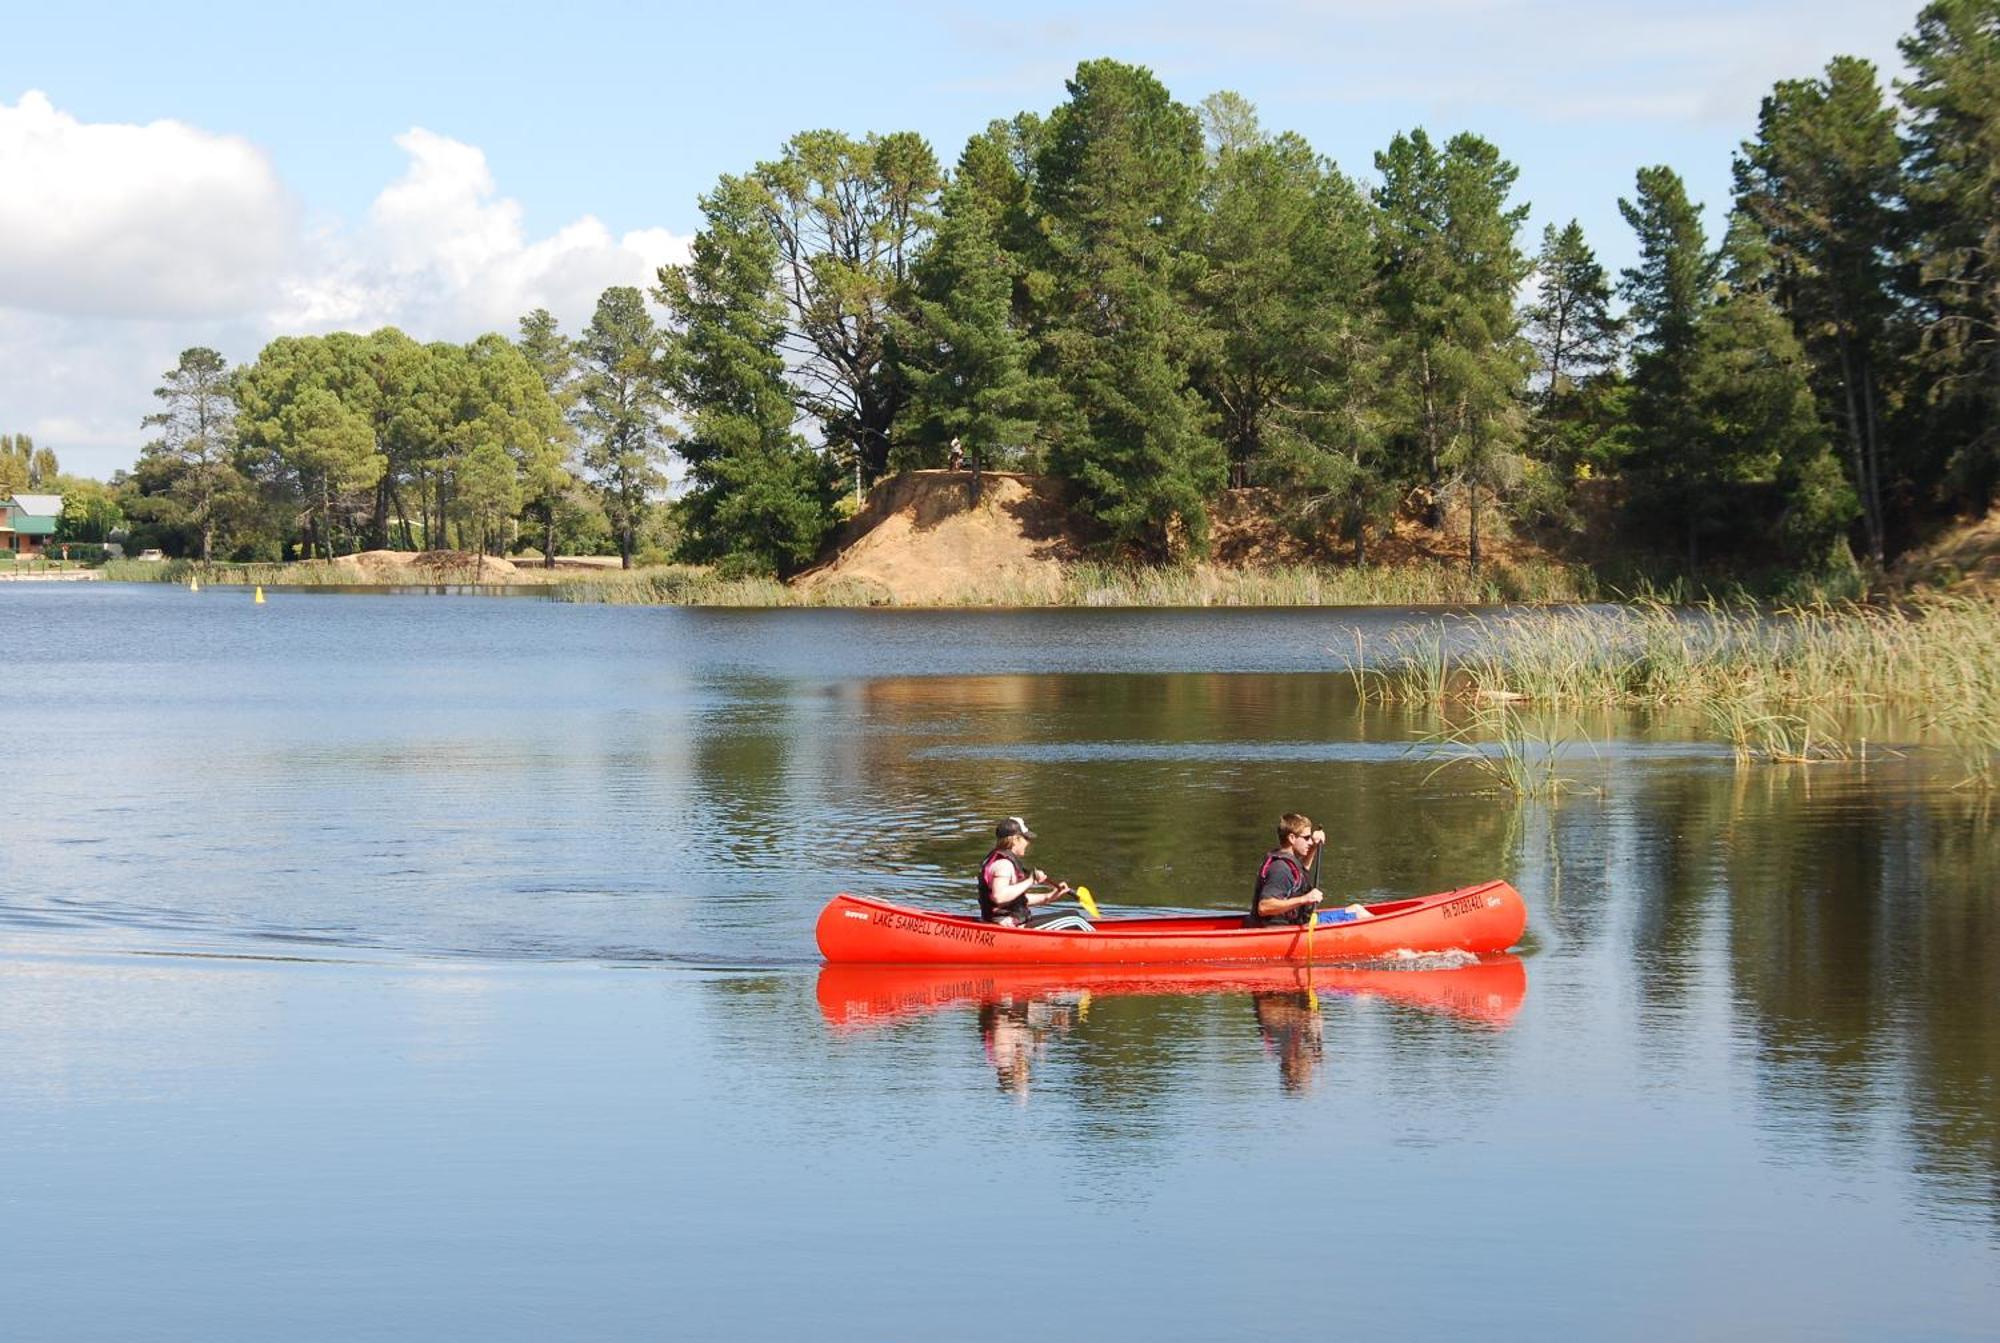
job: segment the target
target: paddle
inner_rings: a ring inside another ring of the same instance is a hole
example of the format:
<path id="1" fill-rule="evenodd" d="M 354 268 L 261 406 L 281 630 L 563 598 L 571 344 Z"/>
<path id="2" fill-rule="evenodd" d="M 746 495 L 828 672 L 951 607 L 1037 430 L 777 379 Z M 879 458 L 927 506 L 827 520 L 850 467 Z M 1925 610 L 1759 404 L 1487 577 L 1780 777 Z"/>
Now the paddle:
<path id="1" fill-rule="evenodd" d="M 1088 887 L 1080 885 L 1074 888 L 1074 892 L 1089 918 L 1094 922 L 1101 918 L 1100 912 Z"/>
<path id="2" fill-rule="evenodd" d="M 1306 939 L 1307 983 L 1308 1002 L 1311 1009 L 1317 1012 L 1319 1005 L 1313 981 L 1314 936 L 1319 919 L 1318 907 L 1309 907 Z M 1320 859 L 1324 843 L 1315 843 L 1313 850 L 1307 883 L 1308 890 L 1319 889 Z"/>

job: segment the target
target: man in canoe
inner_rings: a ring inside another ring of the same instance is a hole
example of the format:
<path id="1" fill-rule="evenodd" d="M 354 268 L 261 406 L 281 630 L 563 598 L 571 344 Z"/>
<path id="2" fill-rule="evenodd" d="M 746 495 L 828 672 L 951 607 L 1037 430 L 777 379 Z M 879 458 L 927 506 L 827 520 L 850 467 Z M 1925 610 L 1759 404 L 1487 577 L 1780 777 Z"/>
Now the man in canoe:
<path id="1" fill-rule="evenodd" d="M 1289 812 L 1281 818 L 1278 829 L 1278 845 L 1264 857 L 1255 882 L 1248 923 L 1253 927 L 1285 923 L 1305 924 L 1325 897 L 1310 876 L 1325 842 L 1325 832 L 1314 827 L 1309 817 Z M 1365 907 L 1357 904 L 1318 916 L 1321 923 L 1338 923 L 1371 916 Z"/>
<path id="2" fill-rule="evenodd" d="M 1031 907 L 1052 903 L 1067 896 L 1071 889 L 1066 881 L 1049 885 L 1045 871 L 1028 868 L 1024 855 L 1035 836 L 1021 817 L 1009 816 L 995 826 L 996 845 L 981 864 L 978 880 L 979 907 L 982 920 L 1008 926 L 1060 930 L 1089 930 L 1091 926 L 1084 918 L 1067 912 L 1030 915 Z"/>

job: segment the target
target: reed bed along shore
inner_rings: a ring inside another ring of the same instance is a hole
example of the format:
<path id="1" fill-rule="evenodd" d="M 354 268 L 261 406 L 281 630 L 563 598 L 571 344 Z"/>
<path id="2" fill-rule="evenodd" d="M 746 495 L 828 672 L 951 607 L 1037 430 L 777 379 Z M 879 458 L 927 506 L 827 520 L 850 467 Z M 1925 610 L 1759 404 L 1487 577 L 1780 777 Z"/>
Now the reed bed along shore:
<path id="1" fill-rule="evenodd" d="M 933 605 L 957 607 L 1262 607 L 1342 605 L 1463 605 L 1590 600 L 1597 592 L 1587 571 L 1542 563 L 1490 570 L 1478 576 L 1444 563 L 1372 568 L 1297 565 L 1250 569 L 1204 566 L 1148 566 L 1080 563 L 1064 565 L 1038 587 L 1027 587 L 1018 574 L 977 575 Z M 672 566 L 556 583 L 551 594 L 556 600 L 629 604 L 819 607 L 897 605 L 892 592 L 860 578 L 788 584 L 765 578 L 728 578 L 700 568 Z"/>
<path id="2" fill-rule="evenodd" d="M 1900 605 L 1821 605 L 1765 610 L 1714 605 L 1682 609 L 1651 601 L 1611 608 L 1530 610 L 1455 628 L 1443 625 L 1394 636 L 1389 655 L 1352 671 L 1359 692 L 1371 701 L 1479 705 L 1523 703 L 1562 709 L 1638 704 L 1698 706 L 1741 759 L 1798 760 L 1845 758 L 1854 753 L 1854 710 L 1877 705 L 1901 708 L 1963 755 L 1971 777 L 1990 784 L 2000 752 L 2000 601 L 1984 596 L 1934 596 Z"/>

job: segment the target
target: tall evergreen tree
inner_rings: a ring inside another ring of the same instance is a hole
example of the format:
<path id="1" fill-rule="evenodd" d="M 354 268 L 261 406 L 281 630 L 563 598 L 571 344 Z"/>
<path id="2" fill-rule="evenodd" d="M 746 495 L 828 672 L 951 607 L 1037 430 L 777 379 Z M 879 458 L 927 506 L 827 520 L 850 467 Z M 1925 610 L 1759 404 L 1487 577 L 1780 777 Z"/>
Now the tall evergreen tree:
<path id="1" fill-rule="evenodd" d="M 1842 558 L 1851 565 L 1843 533 L 1856 514 L 1856 500 L 1828 447 L 1826 427 L 1817 410 L 1809 361 L 1777 303 L 1764 260 L 1733 257 L 1730 291 L 1702 313 L 1688 370 L 1688 422 L 1694 435 L 1685 458 L 1703 470 L 1684 495 L 1689 531 L 1699 537 L 1719 533 L 1735 512 L 1734 495 L 1748 485 L 1769 488 L 1780 502 L 1776 536 L 1789 563 L 1820 571 Z"/>
<path id="2" fill-rule="evenodd" d="M 573 343 L 562 335 L 557 320 L 546 309 L 538 308 L 520 318 L 516 345 L 540 380 L 557 418 L 549 439 L 535 452 L 522 485 L 523 507 L 541 523 L 543 567 L 553 569 L 558 545 L 558 521 L 578 488 L 572 460 L 576 441 L 572 417 L 577 402 L 576 353 Z"/>
<path id="3" fill-rule="evenodd" d="M 1920 12 L 1914 32 L 1903 39 L 1900 50 L 1912 75 L 1899 86 L 1908 115 L 1907 190 L 1922 273 L 1935 399 L 1941 413 L 1935 429 L 1954 443 L 1946 464 L 1963 500 L 1984 505 L 2000 490 L 2000 0 L 1934 0 Z"/>
<path id="4" fill-rule="evenodd" d="M 910 400 L 902 432 L 916 461 L 936 463 L 951 440 L 962 440 L 976 465 L 1035 459 L 1044 414 L 1055 389 L 1031 370 L 1035 344 L 1015 318 L 1015 292 L 1021 264 L 1001 243 L 1000 224 L 989 197 L 963 176 L 945 191 L 937 234 L 917 263 L 906 318 L 899 326 L 898 344 Z"/>
<path id="5" fill-rule="evenodd" d="M 1210 151 L 1199 244 L 1206 266 L 1195 288 L 1200 310 L 1212 334 L 1195 377 L 1211 405 L 1237 484 L 1259 479 L 1288 485 L 1281 511 L 1314 538 L 1331 522 L 1365 555 L 1367 526 L 1380 515 L 1386 499 L 1379 448 L 1379 326 L 1373 316 L 1374 258 L 1368 201 L 1354 184 L 1295 135 L 1267 136 L 1246 99 L 1222 92 L 1202 104 Z"/>
<path id="6" fill-rule="evenodd" d="M 1862 507 L 1869 557 L 1879 569 L 1886 557 L 1885 477 L 1892 473 L 1884 442 L 1884 375 L 1895 363 L 1892 328 L 1898 305 L 1891 259 L 1900 249 L 1900 154 L 1894 109 L 1884 101 L 1872 64 L 1848 56 L 1831 61 L 1823 78 L 1780 82 L 1762 102 L 1757 137 L 1743 145 L 1734 165 L 1737 208 L 1762 230 L 1779 302 L 1814 365 L 1816 388 L 1827 422 L 1840 426 L 1848 451 L 1849 470 Z"/>
<path id="7" fill-rule="evenodd" d="M 679 505 L 684 525 L 680 546 L 683 557 L 746 572 L 788 572 L 811 560 L 831 523 L 834 480 L 832 463 L 793 432 L 794 404 L 785 376 L 786 301 L 777 290 L 778 247 L 762 218 L 766 197 L 757 183 L 727 175 L 701 202 L 705 225 L 695 239 L 689 264 L 661 269 L 656 295 L 672 316 L 663 360 L 674 392 L 691 420 L 678 449 L 689 468 L 688 488 Z"/>
<path id="8" fill-rule="evenodd" d="M 636 287 L 614 286 L 604 291 L 576 349 L 580 373 L 578 417 L 585 470 L 596 485 L 617 540 L 622 568 L 631 568 L 639 525 L 655 494 L 664 488 L 667 396 L 661 361 L 665 341 Z"/>
<path id="9" fill-rule="evenodd" d="M 1619 210 L 1638 236 L 1640 264 L 1622 271 L 1620 289 L 1630 306 L 1634 349 L 1631 409 L 1633 503 L 1636 515 L 1656 522 L 1667 515 L 1678 519 L 1691 569 L 1699 563 L 1701 541 L 1715 523 L 1714 485 L 1726 471 L 1703 456 L 1704 437 L 1695 421 L 1692 387 L 1702 319 L 1713 301 L 1719 260 L 1709 252 L 1697 205 L 1689 202 L 1682 180 L 1670 167 L 1658 166 L 1638 171 L 1636 199 L 1620 199 Z"/>
<path id="10" fill-rule="evenodd" d="M 217 529 L 230 500 L 239 496 L 247 484 L 235 467 L 235 405 L 231 390 L 232 374 L 220 353 L 202 346 L 183 350 L 175 368 L 168 371 L 154 393 L 163 408 L 143 419 L 144 426 L 159 429 L 159 436 L 142 448 L 142 455 L 157 458 L 171 473 L 170 495 L 183 507 L 188 524 L 199 534 L 199 557 L 204 563 L 213 559 Z"/>
<path id="11" fill-rule="evenodd" d="M 1546 226 L 1535 269 L 1538 282 L 1533 299 L 1522 313 L 1526 334 L 1534 351 L 1538 389 L 1530 433 L 1531 459 L 1516 511 L 1565 526 L 1575 526 L 1572 493 L 1576 480 L 1590 468 L 1608 466 L 1617 459 L 1617 436 L 1623 427 L 1620 365 L 1625 324 L 1611 313 L 1612 284 L 1574 219 L 1564 227 Z"/>
<path id="12" fill-rule="evenodd" d="M 1052 469 L 1074 482 L 1084 506 L 1117 542 L 1136 543 L 1157 555 L 1186 544 L 1203 550 L 1207 539 L 1206 501 L 1225 481 L 1224 453 L 1206 432 L 1207 410 L 1190 383 L 1190 365 L 1204 334 L 1188 298 L 1197 265 L 1188 245 L 1196 222 L 1203 163 L 1198 119 L 1144 69 L 1102 59 L 1081 64 L 1067 85 L 1071 98 L 1050 116 L 1036 161 L 1035 193 L 1048 245 L 1046 320 L 1041 332 L 1043 365 L 1065 394 L 1069 416 L 1050 452 Z"/>
<path id="13" fill-rule="evenodd" d="M 1529 338 L 1535 352 L 1543 413 L 1552 413 L 1586 381 L 1614 366 L 1619 359 L 1622 324 L 1610 311 L 1612 292 L 1608 275 L 1588 245 L 1579 223 L 1574 219 L 1559 231 L 1553 224 L 1546 226 L 1534 270 L 1540 282 L 1534 300 L 1522 314 Z"/>
<path id="14" fill-rule="evenodd" d="M 1506 205 L 1518 171 L 1488 142 L 1472 134 L 1457 134 L 1440 150 L 1421 129 L 1395 137 L 1387 151 L 1377 154 L 1378 258 L 1384 317 L 1399 375 L 1393 384 L 1417 476 L 1437 498 L 1449 483 L 1466 485 L 1470 507 L 1470 561 L 1480 564 L 1479 495 L 1497 479 L 1500 458 L 1520 436 L 1518 402 L 1532 354 L 1520 335 L 1514 295 L 1530 268 L 1515 239 L 1528 207 Z M 1442 519 L 1434 504 L 1433 526 Z"/>

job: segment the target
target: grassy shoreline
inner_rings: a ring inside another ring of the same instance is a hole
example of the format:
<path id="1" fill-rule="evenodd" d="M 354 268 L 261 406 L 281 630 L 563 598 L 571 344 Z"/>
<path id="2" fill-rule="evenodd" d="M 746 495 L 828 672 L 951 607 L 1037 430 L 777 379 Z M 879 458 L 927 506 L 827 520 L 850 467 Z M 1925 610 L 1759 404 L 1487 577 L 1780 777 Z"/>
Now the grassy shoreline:
<path id="1" fill-rule="evenodd" d="M 103 566 L 104 577 L 114 581 L 273 587 L 339 587 L 386 590 L 431 587 L 523 589 L 573 603 L 750 607 L 1149 608 L 1182 607 L 1465 606 L 1647 600 L 1748 603 L 1771 597 L 1769 585 L 1731 581 L 1715 587 L 1676 578 L 1661 581 L 1639 570 L 1605 575 L 1587 565 L 1543 560 L 1490 564 L 1476 574 L 1456 562 L 1433 559 L 1390 565 L 1295 563 L 1237 567 L 1212 564 L 1149 565 L 1084 561 L 1053 564 L 1038 572 L 975 572 L 940 598 L 904 603 L 887 587 L 866 578 L 811 576 L 789 582 L 766 576 L 730 576 L 705 566 L 666 564 L 628 570 L 573 566 L 545 570 L 534 561 L 482 566 L 468 553 L 412 555 L 401 566 L 361 568 L 351 558 L 271 563 L 112 560 Z M 1856 595 L 1843 583 L 1830 593 L 1806 586 L 1804 598 Z M 1780 595 L 1801 596 L 1797 582 L 1777 587 Z"/>
<path id="2" fill-rule="evenodd" d="M 1025 593 L 1019 576 L 976 576 L 938 605 L 957 607 L 1158 607 L 1372 605 L 1479 605 L 1515 602 L 1572 602 L 1598 599 L 1600 587 L 1587 569 L 1543 563 L 1489 568 L 1477 576 L 1454 564 L 1430 563 L 1375 567 L 1291 565 L 1244 569 L 1202 565 L 1159 567 L 1090 563 L 1061 565 L 1053 583 Z M 116 581 L 271 587 L 329 586 L 352 587 L 471 586 L 529 588 L 546 592 L 555 600 L 581 603 L 763 607 L 850 607 L 899 605 L 888 590 L 864 580 L 842 579 L 812 583 L 786 583 L 771 577 L 730 577 L 701 566 L 666 565 L 633 570 L 528 569 L 483 577 L 463 563 L 447 567 L 413 564 L 389 577 L 367 576 L 337 561 L 250 564 L 123 561 L 107 563 L 104 577 Z"/>

